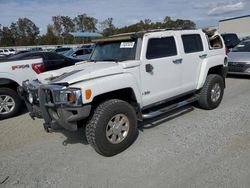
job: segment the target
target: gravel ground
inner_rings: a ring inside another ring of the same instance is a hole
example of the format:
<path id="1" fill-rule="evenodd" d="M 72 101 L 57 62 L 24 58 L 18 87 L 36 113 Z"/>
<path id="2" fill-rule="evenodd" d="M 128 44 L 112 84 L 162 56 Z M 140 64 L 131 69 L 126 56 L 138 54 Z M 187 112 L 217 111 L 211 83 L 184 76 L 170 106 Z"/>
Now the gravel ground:
<path id="1" fill-rule="evenodd" d="M 163 188 L 170 187 L 201 188 L 205 187 L 250 188 L 250 82 L 249 77 L 229 77 L 227 81 L 227 87 L 222 103 L 219 108 L 212 111 L 207 111 L 189 107 L 183 108 L 174 115 L 146 123 L 141 129 L 138 139 L 130 148 L 120 154 L 110 158 L 103 157 L 96 153 L 86 142 L 83 130 L 76 132 L 59 131 L 47 134 L 43 129 L 41 120 L 32 121 L 26 113 L 11 119 L 0 121 L 0 187 L 51 187 L 70 188 L 79 187 L 90 188 L 129 187 L 152 187 Z"/>

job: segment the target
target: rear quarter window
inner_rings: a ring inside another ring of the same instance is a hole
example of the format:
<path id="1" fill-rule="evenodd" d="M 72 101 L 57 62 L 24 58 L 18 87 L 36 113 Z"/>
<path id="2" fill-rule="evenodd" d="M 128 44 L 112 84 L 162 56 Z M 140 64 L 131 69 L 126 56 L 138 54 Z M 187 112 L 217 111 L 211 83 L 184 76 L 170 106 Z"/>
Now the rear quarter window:
<path id="1" fill-rule="evenodd" d="M 190 53 L 199 52 L 204 50 L 202 40 L 201 41 L 201 36 L 198 34 L 190 34 L 186 35 L 183 35 L 181 36 L 183 43 L 185 53 Z"/>
<path id="2" fill-rule="evenodd" d="M 215 35 L 217 36 L 209 37 L 208 40 L 209 40 L 209 44 L 210 50 L 219 49 L 223 48 L 223 43 L 219 35 Z"/>

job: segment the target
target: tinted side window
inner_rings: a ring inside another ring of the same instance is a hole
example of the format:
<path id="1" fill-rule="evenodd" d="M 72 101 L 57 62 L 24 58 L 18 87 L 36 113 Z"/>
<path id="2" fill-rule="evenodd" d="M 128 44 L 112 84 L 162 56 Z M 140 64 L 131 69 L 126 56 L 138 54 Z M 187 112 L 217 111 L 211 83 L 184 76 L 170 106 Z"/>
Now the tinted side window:
<path id="1" fill-rule="evenodd" d="M 165 57 L 177 55 L 177 50 L 175 41 L 174 37 L 166 37 L 164 38 L 155 38 L 149 39 L 148 44 L 146 55 L 147 60 L 148 59 L 152 59 Z"/>
<path id="2" fill-rule="evenodd" d="M 76 56 L 83 55 L 84 55 L 82 48 L 81 50 L 79 50 L 74 53 Z"/>
<path id="3" fill-rule="evenodd" d="M 186 53 L 191 53 L 196 52 L 203 51 L 203 46 L 201 38 L 199 34 L 192 34 L 188 35 L 182 35 L 182 39 L 184 47 L 185 54 Z"/>

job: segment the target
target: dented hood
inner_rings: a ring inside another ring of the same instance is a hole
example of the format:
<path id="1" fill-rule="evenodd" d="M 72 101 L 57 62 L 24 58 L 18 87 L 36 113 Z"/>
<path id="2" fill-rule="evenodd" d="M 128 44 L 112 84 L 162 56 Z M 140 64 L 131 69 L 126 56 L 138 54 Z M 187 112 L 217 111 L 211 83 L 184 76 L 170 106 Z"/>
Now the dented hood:
<path id="1" fill-rule="evenodd" d="M 53 77 L 50 77 L 49 83 L 66 83 L 71 84 L 86 80 L 90 80 L 90 79 L 102 77 L 110 75 L 119 74 L 123 72 L 123 66 L 115 62 L 88 62 L 77 66 L 62 70 L 55 72 L 54 73 Z"/>

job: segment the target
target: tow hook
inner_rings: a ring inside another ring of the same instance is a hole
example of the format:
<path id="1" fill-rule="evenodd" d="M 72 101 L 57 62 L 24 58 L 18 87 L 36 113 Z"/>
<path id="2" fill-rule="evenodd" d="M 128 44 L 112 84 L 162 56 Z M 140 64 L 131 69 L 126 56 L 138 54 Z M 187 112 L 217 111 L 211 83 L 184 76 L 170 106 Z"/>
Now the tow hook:
<path id="1" fill-rule="evenodd" d="M 30 112 L 29 114 L 33 121 L 34 120 L 35 120 L 36 115 L 35 117 L 34 113 Z"/>
<path id="2" fill-rule="evenodd" d="M 45 123 L 42 125 L 44 126 L 44 130 L 48 133 L 51 133 L 50 126 L 49 124 Z"/>

